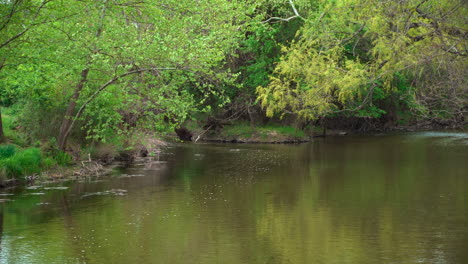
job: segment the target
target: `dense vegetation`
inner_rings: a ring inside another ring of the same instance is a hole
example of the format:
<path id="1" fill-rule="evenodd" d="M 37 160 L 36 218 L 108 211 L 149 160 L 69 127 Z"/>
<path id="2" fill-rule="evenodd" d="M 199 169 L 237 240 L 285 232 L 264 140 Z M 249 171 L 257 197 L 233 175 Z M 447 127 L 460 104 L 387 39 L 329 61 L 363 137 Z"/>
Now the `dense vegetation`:
<path id="1" fill-rule="evenodd" d="M 192 121 L 200 127 L 216 130 L 235 120 L 250 122 L 251 126 L 287 125 L 302 129 L 311 125 L 351 124 L 351 128 L 385 128 L 425 121 L 440 125 L 463 126 L 467 111 L 467 6 L 464 1 L 408 0 L 371 1 L 357 0 L 236 0 L 178 1 L 172 0 L 144 1 L 110 0 L 59 1 L 55 0 L 2 0 L 0 4 L 0 104 L 8 113 L 8 124 L 2 121 L 2 113 L 0 108 L 0 141 L 12 143 L 22 147 L 36 145 L 49 153 L 106 142 L 121 144 L 142 133 L 165 133 Z"/>

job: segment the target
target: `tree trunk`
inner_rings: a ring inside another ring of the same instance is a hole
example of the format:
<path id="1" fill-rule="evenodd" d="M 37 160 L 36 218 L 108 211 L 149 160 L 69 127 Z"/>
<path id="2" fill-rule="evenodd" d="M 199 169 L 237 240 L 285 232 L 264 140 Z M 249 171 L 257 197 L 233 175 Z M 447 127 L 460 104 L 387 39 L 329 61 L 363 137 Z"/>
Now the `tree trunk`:
<path id="1" fill-rule="evenodd" d="M 68 105 L 65 115 L 60 128 L 59 136 L 58 141 L 58 145 L 59 149 L 64 150 L 66 146 L 67 140 L 71 130 L 71 126 L 74 112 L 82 89 L 83 89 L 84 85 L 87 80 L 89 69 L 84 69 L 81 73 L 81 79 L 77 85 Z"/>
<path id="2" fill-rule="evenodd" d="M 1 110 L 1 106 L 0 109 L 0 143 L 3 143 L 5 140 L 4 131 L 3 133 L 2 119 Z"/>

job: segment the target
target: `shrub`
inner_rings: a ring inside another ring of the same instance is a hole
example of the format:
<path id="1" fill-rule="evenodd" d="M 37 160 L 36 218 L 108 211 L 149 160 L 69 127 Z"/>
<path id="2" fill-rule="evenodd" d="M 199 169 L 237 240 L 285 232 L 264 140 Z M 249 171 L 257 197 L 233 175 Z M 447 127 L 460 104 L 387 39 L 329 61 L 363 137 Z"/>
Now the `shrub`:
<path id="1" fill-rule="evenodd" d="M 8 158 L 14 155 L 16 151 L 16 147 L 13 145 L 1 145 L 0 148 L 0 159 L 3 159 Z"/>

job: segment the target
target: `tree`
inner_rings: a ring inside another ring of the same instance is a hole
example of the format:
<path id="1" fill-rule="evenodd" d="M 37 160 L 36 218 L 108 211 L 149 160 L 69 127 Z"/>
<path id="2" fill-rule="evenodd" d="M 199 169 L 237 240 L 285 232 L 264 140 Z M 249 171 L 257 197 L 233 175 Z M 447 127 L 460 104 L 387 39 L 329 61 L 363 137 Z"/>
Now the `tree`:
<path id="1" fill-rule="evenodd" d="M 442 78 L 448 78 L 446 73 L 453 64 L 466 69 L 466 52 L 467 42 L 465 24 L 466 5 L 459 1 L 408 0 L 404 1 L 365 1 L 359 0 L 343 1 L 320 1 L 320 9 L 306 17 L 299 39 L 290 47 L 283 50 L 283 56 L 277 65 L 268 85 L 258 87 L 259 100 L 269 116 L 279 113 L 291 113 L 304 120 L 311 120 L 337 113 L 352 113 L 356 115 L 375 117 L 382 115 L 385 111 L 376 107 L 376 101 L 398 91 L 399 97 L 414 101 L 413 111 L 418 104 L 415 89 L 423 91 L 425 87 L 414 87 L 418 80 L 429 79 L 419 73 L 433 69 L 432 74 L 442 69 Z M 456 88 L 458 95 L 466 93 L 466 80 L 459 74 Z M 398 90 L 400 77 L 404 75 L 412 89 Z M 456 109 L 461 109 L 466 104 L 466 100 L 457 101 Z"/>
<path id="2" fill-rule="evenodd" d="M 0 1 L 0 73 L 7 63 L 7 60 L 12 56 L 10 46 L 19 41 L 28 31 L 34 27 L 47 22 L 47 19 L 42 14 L 42 10 L 53 0 L 34 1 L 12 0 Z M 1 99 L 0 102 L 0 143 L 2 143 L 5 139 L 2 120 L 1 109 Z"/>
<path id="3" fill-rule="evenodd" d="M 140 111 L 141 121 L 146 125 L 162 120 L 161 116 L 167 116 L 170 122 L 180 122 L 205 99 L 196 102 L 193 93 L 196 89 L 206 96 L 213 94 L 222 95 L 223 91 L 217 87 L 217 82 L 224 80 L 228 81 L 236 77 L 227 71 L 221 71 L 226 56 L 242 36 L 245 20 L 241 2 L 220 0 L 200 1 L 195 3 L 173 0 L 140 2 L 95 0 L 88 1 L 54 2 L 53 8 L 47 9 L 49 18 L 66 17 L 30 30 L 28 42 L 21 43 L 15 48 L 26 57 L 8 69 L 17 76 L 23 74 L 22 78 L 6 77 L 22 102 L 44 101 L 64 109 L 60 128 L 57 134 L 59 147 L 64 150 L 68 138 L 77 121 L 85 125 L 88 135 L 103 138 L 103 131 L 114 131 L 122 121 L 121 113 L 128 109 Z M 48 76 L 42 76 L 45 69 Z M 44 69 L 41 74 L 37 68 Z M 37 103 L 29 103 L 35 107 Z"/>

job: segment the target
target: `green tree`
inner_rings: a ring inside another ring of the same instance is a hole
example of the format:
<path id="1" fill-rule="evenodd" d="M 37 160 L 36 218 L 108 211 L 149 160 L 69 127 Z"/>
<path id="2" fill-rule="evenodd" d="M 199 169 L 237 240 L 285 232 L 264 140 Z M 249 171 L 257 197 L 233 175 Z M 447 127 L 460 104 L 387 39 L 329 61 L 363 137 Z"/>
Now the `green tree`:
<path id="1" fill-rule="evenodd" d="M 433 75 L 442 74 L 441 78 L 448 78 L 448 73 L 456 68 L 466 69 L 467 42 L 466 35 L 466 5 L 459 1 L 408 0 L 404 1 L 383 1 L 342 0 L 338 1 L 318 1 L 320 9 L 307 15 L 298 40 L 288 48 L 284 48 L 282 58 L 277 65 L 268 85 L 258 87 L 259 100 L 269 115 L 291 113 L 305 120 L 311 120 L 337 113 L 351 113 L 357 115 L 378 116 L 385 112 L 375 106 L 376 100 L 389 95 L 399 88 L 400 76 L 405 75 L 413 85 L 420 80 L 431 79 L 420 74 L 428 71 Z M 466 79 L 459 73 L 453 89 L 457 90 L 456 96 L 466 94 Z M 405 100 L 413 100 L 418 103 L 414 90 L 406 90 Z M 460 101 L 451 101 L 457 103 L 455 108 L 460 110 L 466 102 L 466 97 Z M 420 93 L 424 93 L 424 87 L 417 87 Z"/>
<path id="2" fill-rule="evenodd" d="M 243 14 L 243 3 L 235 1 L 213 0 L 193 3 L 172 0 L 140 2 L 95 0 L 88 1 L 54 2 L 54 7 L 46 10 L 49 17 L 68 17 L 32 29 L 28 43 L 21 43 L 17 48 L 26 58 L 9 69 L 20 79 L 11 77 L 6 80 L 23 103 L 38 107 L 35 101 L 44 100 L 64 109 L 60 128 L 57 134 L 59 147 L 64 149 L 68 138 L 77 121 L 84 122 L 88 134 L 102 136 L 104 132 L 119 128 L 118 124 L 122 123 L 122 114 L 128 110 L 139 112 L 141 122 L 148 126 L 165 115 L 169 121 L 180 122 L 204 100 L 197 102 L 192 91 L 197 90 L 206 95 L 224 93 L 216 85 L 218 80 L 229 80 L 236 76 L 221 70 L 225 58 L 243 34 L 243 24 L 247 18 Z M 47 76 L 40 75 L 39 68 L 47 70 Z"/>
<path id="3" fill-rule="evenodd" d="M 13 55 L 15 50 L 12 46 L 21 40 L 28 31 L 37 26 L 48 22 L 47 17 L 43 16 L 42 11 L 53 0 L 34 1 L 12 0 L 8 0 L 4 1 L 0 1 L 0 74 Z M 0 97 L 0 144 L 5 140 L 3 129 L 1 110 L 3 99 Z M 0 96 L 4 94 L 4 91 L 0 91 Z"/>

